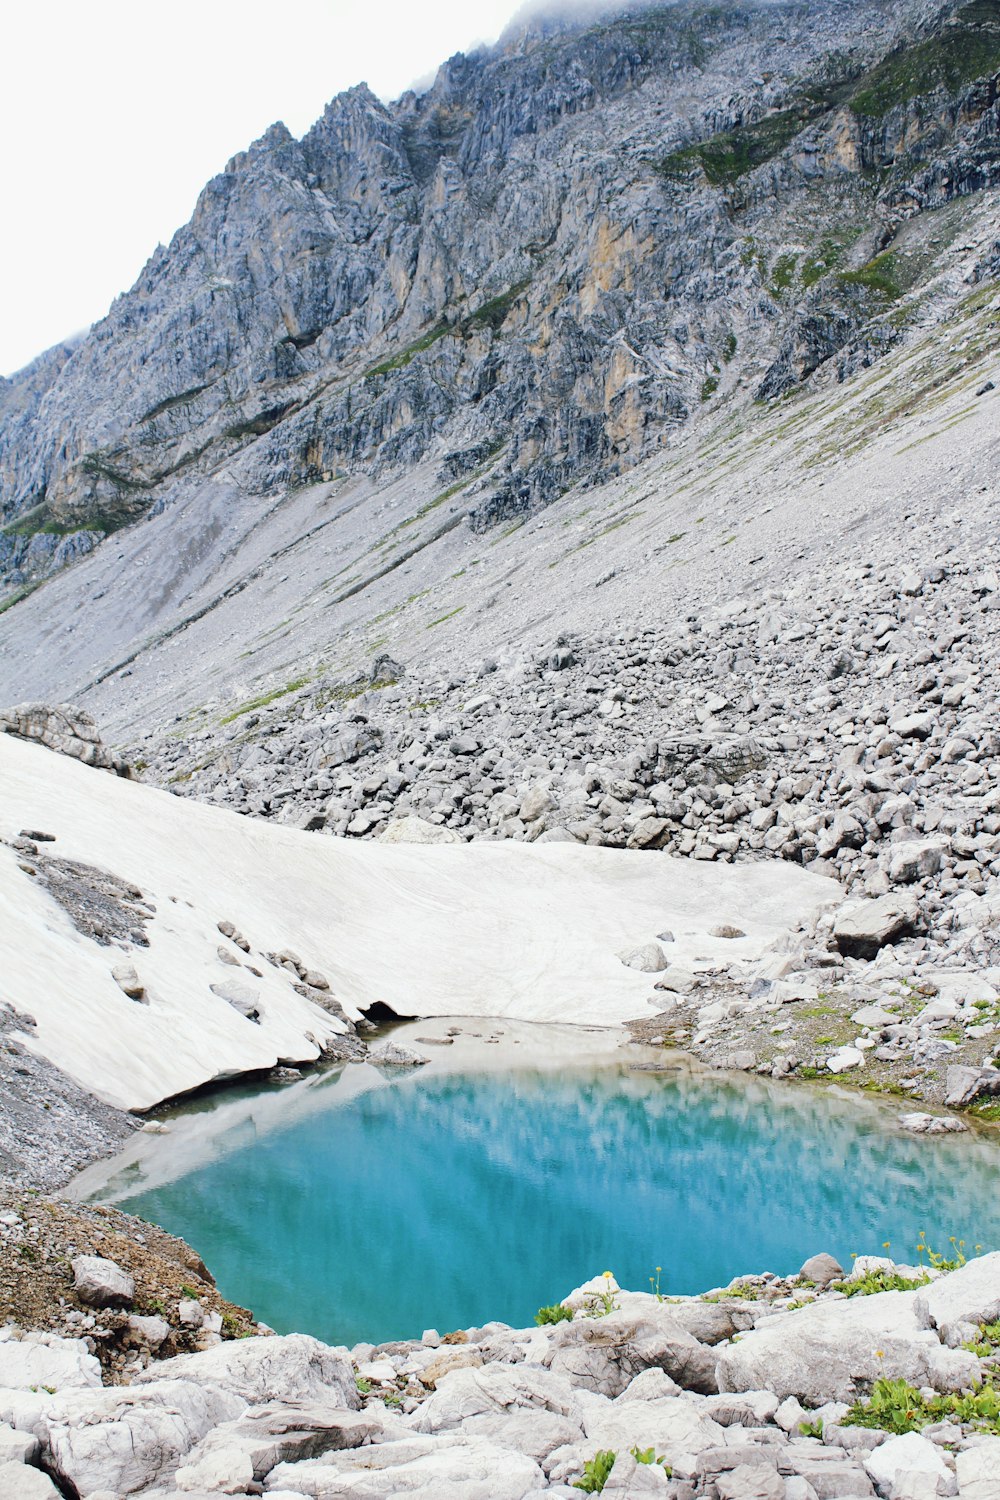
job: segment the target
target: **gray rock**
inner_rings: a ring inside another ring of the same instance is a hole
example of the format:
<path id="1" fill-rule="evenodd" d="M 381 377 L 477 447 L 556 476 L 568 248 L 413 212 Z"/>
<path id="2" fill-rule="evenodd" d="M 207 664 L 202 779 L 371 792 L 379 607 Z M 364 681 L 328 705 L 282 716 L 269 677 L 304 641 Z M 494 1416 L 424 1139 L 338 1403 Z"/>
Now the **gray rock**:
<path id="1" fill-rule="evenodd" d="M 881 948 L 913 930 L 918 914 L 917 898 L 909 894 L 893 895 L 852 903 L 842 908 L 836 915 L 833 930 L 834 940 L 839 951 L 846 956 L 868 959 L 874 958 Z"/>
<path id="2" fill-rule="evenodd" d="M 90 715 L 84 709 L 68 704 L 52 705 L 29 701 L 0 712 L 0 732 L 42 744 L 58 753 L 74 757 L 95 768 L 110 770 L 123 777 L 131 777 L 132 773 L 126 762 L 105 746 Z"/>
<path id="3" fill-rule="evenodd" d="M 210 983 L 210 988 L 213 993 L 224 1000 L 242 1016 L 251 1021 L 257 1021 L 260 1015 L 259 1006 L 260 992 L 257 987 L 242 980 L 235 979 Z"/>
<path id="4" fill-rule="evenodd" d="M 648 943 L 635 948 L 622 950 L 617 956 L 625 966 L 647 973 L 660 972 L 668 968 L 668 961 L 657 943 Z"/>
<path id="5" fill-rule="evenodd" d="M 803 1264 L 799 1272 L 800 1277 L 813 1282 L 819 1287 L 825 1287 L 832 1281 L 843 1278 L 844 1274 L 844 1269 L 834 1257 L 825 1252 L 821 1252 L 807 1259 Z"/>
<path id="6" fill-rule="evenodd" d="M 413 1068 L 425 1065 L 431 1062 L 429 1058 L 399 1044 L 392 1042 L 387 1042 L 377 1047 L 370 1048 L 367 1055 L 367 1061 L 376 1066 L 401 1067 Z"/>
<path id="7" fill-rule="evenodd" d="M 130 1305 L 135 1295 L 135 1282 L 133 1277 L 111 1260 L 96 1256 L 84 1255 L 73 1258 L 74 1289 L 81 1301 L 98 1308 L 122 1308 Z"/>

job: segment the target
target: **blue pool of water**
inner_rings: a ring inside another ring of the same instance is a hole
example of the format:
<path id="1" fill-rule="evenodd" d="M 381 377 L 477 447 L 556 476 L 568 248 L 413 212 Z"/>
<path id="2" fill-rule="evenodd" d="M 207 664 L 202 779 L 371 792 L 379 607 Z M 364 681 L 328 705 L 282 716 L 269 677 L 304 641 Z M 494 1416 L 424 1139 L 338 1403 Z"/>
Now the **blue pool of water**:
<path id="1" fill-rule="evenodd" d="M 95 1195 L 158 1223 L 196 1246 L 225 1293 L 280 1331 L 303 1330 L 338 1344 L 414 1337 L 433 1325 L 443 1332 L 497 1318 L 519 1326 L 584 1280 L 609 1268 L 626 1287 L 643 1290 L 659 1265 L 665 1292 L 696 1293 L 751 1271 L 793 1272 L 815 1251 L 828 1250 L 848 1265 L 851 1252 L 912 1255 L 920 1229 L 937 1246 L 953 1234 L 992 1249 L 1000 1244 L 999 1149 L 992 1138 L 913 1138 L 899 1131 L 894 1111 L 821 1090 L 687 1072 L 642 1074 L 613 1061 L 600 1066 L 457 1071 L 431 1069 L 386 1079 L 369 1068 L 345 1070 L 356 1079 L 346 1093 L 331 1079 L 311 1082 L 307 1108 L 273 1089 L 259 1118 L 251 1100 L 234 1125 L 230 1095 L 213 1135 L 213 1104 L 200 1104 L 200 1147 L 186 1170 L 161 1169 L 183 1142 L 157 1141 L 149 1162 L 128 1168 Z"/>

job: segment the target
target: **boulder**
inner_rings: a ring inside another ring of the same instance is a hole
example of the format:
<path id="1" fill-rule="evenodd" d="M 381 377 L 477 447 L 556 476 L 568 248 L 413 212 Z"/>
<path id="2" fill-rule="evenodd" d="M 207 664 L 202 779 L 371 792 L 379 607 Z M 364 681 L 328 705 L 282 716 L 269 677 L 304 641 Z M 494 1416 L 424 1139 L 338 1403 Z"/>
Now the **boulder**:
<path id="1" fill-rule="evenodd" d="M 51 1405 L 38 1426 L 44 1464 L 74 1494 L 89 1496 L 93 1491 L 108 1490 L 117 1497 L 127 1497 L 173 1474 L 181 1461 L 212 1429 L 239 1416 L 246 1407 L 243 1399 L 212 1384 L 201 1386 L 190 1381 L 167 1378 L 148 1385 L 69 1393 Z"/>
<path id="2" fill-rule="evenodd" d="M 655 1463 L 651 1464 L 639 1464 L 632 1454 L 626 1451 L 617 1454 L 611 1473 L 604 1486 L 603 1493 L 608 1496 L 617 1496 L 619 1500 L 631 1500 L 632 1496 L 657 1495 L 666 1496 L 671 1488 L 665 1468 Z"/>
<path id="3" fill-rule="evenodd" d="M 36 702 L 28 702 L 0 711 L 0 731 L 22 739 L 35 741 L 56 752 L 76 758 L 93 767 L 112 771 L 121 777 L 132 778 L 133 774 L 125 761 L 103 744 L 93 719 L 84 709 L 68 704 L 52 705 Z"/>
<path id="4" fill-rule="evenodd" d="M 0 1341 L 0 1388 L 26 1390 L 51 1388 L 59 1391 L 100 1387 L 102 1382 L 100 1365 L 83 1340 L 62 1339 L 52 1335 L 28 1335 L 23 1338 Z"/>
<path id="5" fill-rule="evenodd" d="M 26 1464 L 33 1462 L 38 1455 L 39 1447 L 38 1440 L 31 1433 L 18 1430 L 4 1422 L 0 1422 L 0 1465 L 9 1463 Z"/>
<path id="6" fill-rule="evenodd" d="M 977 1438 L 975 1446 L 969 1447 L 956 1455 L 956 1472 L 961 1500 L 996 1500 L 1000 1493 L 1000 1437 L 982 1436 Z"/>
<path id="7" fill-rule="evenodd" d="M 771 1390 L 781 1399 L 792 1395 L 811 1407 L 830 1401 L 853 1401 L 887 1370 L 918 1387 L 929 1386 L 940 1391 L 957 1391 L 968 1387 L 979 1380 L 979 1362 L 971 1353 L 943 1348 L 936 1334 L 929 1331 L 929 1314 L 925 1311 L 918 1317 L 915 1292 L 886 1292 L 821 1303 L 791 1312 L 775 1313 L 719 1354 L 717 1376 L 721 1391 Z"/>
<path id="8" fill-rule="evenodd" d="M 940 871 L 947 846 L 939 839 L 904 840 L 890 850 L 889 877 L 893 884 L 907 884 L 932 876 Z"/>
<path id="9" fill-rule="evenodd" d="M 625 966 L 646 973 L 660 972 L 667 969 L 668 962 L 660 946 L 655 941 L 635 948 L 620 951 L 618 957 Z"/>
<path id="10" fill-rule="evenodd" d="M 376 1066 L 407 1067 L 416 1067 L 428 1064 L 430 1059 L 397 1043 L 387 1042 L 378 1047 L 368 1050 L 367 1061 Z"/>
<path id="11" fill-rule="evenodd" d="M 904 1435 L 891 1437 L 874 1449 L 865 1460 L 865 1467 L 880 1495 L 890 1500 L 932 1500 L 936 1496 L 954 1495 L 956 1487 L 954 1474 L 945 1461 L 940 1448 L 916 1431 Z"/>
<path id="12" fill-rule="evenodd" d="M 545 1473 L 531 1458 L 485 1441 L 456 1439 L 445 1443 L 426 1436 L 408 1435 L 399 1439 L 296 1464 L 282 1464 L 273 1470 L 267 1482 L 267 1494 L 286 1491 L 320 1500 L 339 1500 L 348 1495 L 354 1500 L 386 1500 L 386 1496 L 413 1496 L 415 1500 L 525 1500 L 532 1492 L 546 1489 Z"/>
<path id="13" fill-rule="evenodd" d="M 536 821 L 555 808 L 555 802 L 548 790 L 542 786 L 536 785 L 528 790 L 522 799 L 518 812 L 518 816 L 523 823 L 528 824 Z"/>
<path id="14" fill-rule="evenodd" d="M 949 1116 L 936 1116 L 921 1112 L 914 1112 L 900 1115 L 899 1120 L 901 1127 L 912 1134 L 929 1134 L 962 1133 L 968 1131 L 968 1126 L 960 1119 Z"/>
<path id="15" fill-rule="evenodd" d="M 145 988 L 134 966 L 129 963 L 119 963 L 112 968 L 112 976 L 119 987 L 129 998 L 140 1002 L 146 999 Z"/>
<path id="16" fill-rule="evenodd" d="M 31 1468 L 21 1463 L 0 1461 L 0 1500 L 61 1500 L 60 1492 L 49 1477 L 36 1468 Z"/>
<path id="17" fill-rule="evenodd" d="M 580 1317 L 557 1326 L 549 1343 L 548 1367 L 563 1374 L 572 1385 L 614 1398 L 623 1392 L 637 1373 L 654 1366 L 663 1370 L 682 1388 L 710 1395 L 718 1389 L 715 1377 L 715 1356 L 670 1316 L 666 1306 L 633 1316 L 615 1312 L 603 1317 Z"/>
<path id="18" fill-rule="evenodd" d="M 826 1058 L 825 1065 L 829 1072 L 837 1074 L 865 1064 L 865 1055 L 859 1048 L 844 1045 Z"/>
<path id="19" fill-rule="evenodd" d="M 415 844 L 419 845 L 438 844 L 455 844 L 464 842 L 460 835 L 453 830 L 430 822 L 412 814 L 389 822 L 381 833 L 377 835 L 377 842 L 388 844 Z"/>
<path id="20" fill-rule="evenodd" d="M 468 1418 L 462 1423 L 461 1434 L 463 1438 L 490 1442 L 524 1455 L 542 1465 L 557 1448 L 582 1442 L 585 1436 L 580 1422 L 543 1410 L 518 1408 L 481 1414 Z"/>
<path id="21" fill-rule="evenodd" d="M 250 1483 L 262 1481 L 278 1463 L 312 1459 L 327 1452 L 359 1447 L 382 1430 L 383 1424 L 373 1416 L 316 1404 L 277 1402 L 254 1408 L 243 1416 L 214 1428 L 189 1454 L 184 1465 L 176 1472 L 176 1489 L 187 1492 L 202 1490 L 242 1494 Z"/>
<path id="22" fill-rule="evenodd" d="M 258 1021 L 260 992 L 257 987 L 242 980 L 234 979 L 210 983 L 210 988 L 213 993 L 227 1002 L 242 1016 L 251 1021 Z"/>
<path id="23" fill-rule="evenodd" d="M 993 1252 L 973 1259 L 959 1269 L 938 1278 L 916 1294 L 915 1313 L 919 1327 L 936 1330 L 941 1339 L 949 1346 L 963 1341 L 958 1325 L 990 1323 L 1000 1318 L 1000 1252 Z"/>
<path id="24" fill-rule="evenodd" d="M 832 1281 L 843 1278 L 844 1274 L 844 1269 L 834 1257 L 825 1252 L 821 1252 L 811 1257 L 804 1262 L 799 1272 L 799 1276 L 814 1283 L 819 1287 L 825 1287 Z"/>
<path id="25" fill-rule="evenodd" d="M 74 1276 L 74 1288 L 79 1299 L 88 1305 L 98 1308 L 123 1308 L 131 1305 L 135 1292 L 135 1279 L 111 1260 L 96 1256 L 82 1255 L 74 1258 L 71 1264 Z"/>
<path id="26" fill-rule="evenodd" d="M 478 1368 L 469 1367 L 451 1372 L 440 1379 L 434 1392 L 411 1418 L 413 1431 L 429 1434 L 449 1431 L 462 1426 L 473 1417 L 502 1415 L 506 1417 L 523 1410 L 547 1412 L 578 1426 L 581 1420 L 580 1403 L 569 1379 L 563 1374 L 532 1366 L 492 1364 Z"/>
<path id="27" fill-rule="evenodd" d="M 634 1404 L 614 1403 L 605 1409 L 596 1404 L 586 1412 L 584 1425 L 588 1442 L 593 1448 L 627 1452 L 632 1445 L 651 1446 L 671 1464 L 683 1455 L 695 1455 L 726 1446 L 726 1429 L 687 1400 L 675 1396 L 644 1402 L 640 1409 Z"/>
<path id="28" fill-rule="evenodd" d="M 952 1108 L 960 1108 L 970 1103 L 981 1095 L 994 1095 L 1000 1093 L 1000 1070 L 992 1067 L 979 1068 L 962 1065 L 952 1065 L 947 1068 L 945 1078 L 945 1105 Z"/>
<path id="29" fill-rule="evenodd" d="M 328 1346 L 307 1334 L 293 1334 L 285 1336 L 258 1336 L 223 1343 L 206 1351 L 175 1356 L 136 1376 L 136 1384 L 177 1379 L 194 1384 L 219 1386 L 253 1404 L 277 1401 L 323 1402 L 355 1411 L 360 1405 L 353 1368 L 345 1349 Z"/>
<path id="30" fill-rule="evenodd" d="M 869 960 L 874 958 L 882 947 L 913 931 L 918 915 L 917 898 L 911 893 L 900 893 L 849 903 L 838 912 L 834 920 L 833 937 L 838 950 L 844 955 Z"/>

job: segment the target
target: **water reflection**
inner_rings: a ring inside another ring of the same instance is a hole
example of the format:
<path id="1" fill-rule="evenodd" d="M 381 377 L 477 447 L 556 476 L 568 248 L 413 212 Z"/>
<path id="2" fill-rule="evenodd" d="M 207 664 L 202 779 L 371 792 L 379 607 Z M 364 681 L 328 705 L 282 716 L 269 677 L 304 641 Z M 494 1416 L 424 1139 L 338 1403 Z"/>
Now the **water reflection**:
<path id="1" fill-rule="evenodd" d="M 933 1244 L 954 1233 L 991 1248 L 1000 1243 L 1000 1210 L 994 1190 L 1000 1153 L 991 1139 L 915 1139 L 898 1131 L 892 1111 L 822 1091 L 684 1071 L 665 1075 L 636 1074 L 614 1060 L 591 1066 L 455 1072 L 443 1068 L 387 1081 L 367 1068 L 347 1070 L 349 1090 L 331 1080 L 224 1123 L 214 1135 L 203 1120 L 191 1169 L 178 1176 L 162 1168 L 177 1153 L 168 1137 L 144 1147 L 139 1192 L 123 1174 L 99 1193 L 187 1238 L 211 1265 L 224 1292 L 282 1331 L 300 1328 L 336 1342 L 415 1336 L 431 1324 L 444 1330 L 496 1317 L 519 1325 L 588 1276 L 610 1267 L 623 1283 L 642 1289 L 657 1264 L 669 1291 L 698 1291 L 753 1269 L 789 1272 L 819 1248 L 839 1255 L 874 1250 L 887 1238 L 901 1254 L 924 1228 Z"/>

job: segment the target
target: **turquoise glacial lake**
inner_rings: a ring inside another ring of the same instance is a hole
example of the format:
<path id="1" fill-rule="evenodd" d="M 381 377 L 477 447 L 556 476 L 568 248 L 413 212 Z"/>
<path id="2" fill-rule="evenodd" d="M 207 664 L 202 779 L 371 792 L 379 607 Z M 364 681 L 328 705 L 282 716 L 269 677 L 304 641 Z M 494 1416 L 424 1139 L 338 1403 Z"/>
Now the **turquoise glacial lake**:
<path id="1" fill-rule="evenodd" d="M 684 1067 L 665 1073 L 634 1071 L 624 1061 L 647 1055 L 594 1035 L 499 1023 L 500 1043 L 464 1036 L 454 1046 L 419 1048 L 434 1058 L 429 1068 L 389 1074 L 363 1064 L 312 1076 L 290 1086 L 220 1091 L 166 1117 L 169 1134 L 137 1136 L 128 1153 L 78 1178 L 77 1196 L 121 1206 L 185 1238 L 205 1258 L 223 1293 L 281 1332 L 306 1331 L 337 1344 L 416 1337 L 431 1326 L 443 1332 L 495 1319 L 526 1326 L 537 1309 L 607 1268 L 629 1288 L 645 1290 L 659 1265 L 664 1292 L 697 1293 L 749 1272 L 793 1273 L 809 1254 L 826 1249 L 848 1266 L 851 1252 L 912 1255 L 920 1229 L 938 1247 L 954 1234 L 990 1250 L 1000 1245 L 1000 1148 L 991 1134 L 916 1139 L 900 1130 L 895 1109 L 828 1089 L 723 1077 Z M 442 1022 L 423 1022 L 394 1033 L 398 1040 L 443 1033 Z"/>

